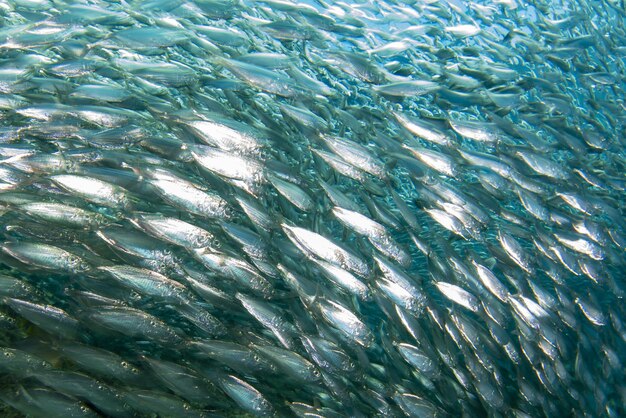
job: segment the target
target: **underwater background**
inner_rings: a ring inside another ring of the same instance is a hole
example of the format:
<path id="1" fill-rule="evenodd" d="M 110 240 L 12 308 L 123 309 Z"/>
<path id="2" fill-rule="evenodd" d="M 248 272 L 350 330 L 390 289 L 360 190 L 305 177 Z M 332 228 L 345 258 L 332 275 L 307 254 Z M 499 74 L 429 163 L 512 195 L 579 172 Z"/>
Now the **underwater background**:
<path id="1" fill-rule="evenodd" d="M 267 416 L 284 417 L 626 417 L 625 230 L 625 106 L 626 8 L 623 0 L 529 1 L 514 0 L 334 1 L 165 0 L 137 1 L 7 0 L 0 2 L 0 416 L 213 417 Z"/>

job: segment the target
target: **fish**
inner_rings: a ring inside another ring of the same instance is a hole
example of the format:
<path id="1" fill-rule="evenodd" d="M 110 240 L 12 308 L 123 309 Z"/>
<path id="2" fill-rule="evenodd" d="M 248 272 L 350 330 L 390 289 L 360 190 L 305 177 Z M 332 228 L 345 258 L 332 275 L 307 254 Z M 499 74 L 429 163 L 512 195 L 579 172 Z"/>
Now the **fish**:
<path id="1" fill-rule="evenodd" d="M 2 396 L 4 402 L 24 414 L 35 415 L 41 415 L 47 413 L 76 417 L 97 417 L 99 414 L 93 409 L 85 403 L 80 401 L 75 398 L 54 390 L 35 386 L 27 389 L 23 387 L 18 387 L 6 393 Z"/>
<path id="2" fill-rule="evenodd" d="M 99 270 L 107 273 L 125 286 L 130 288 L 143 295 L 151 297 L 162 298 L 173 303 L 186 301 L 184 294 L 187 287 L 158 273 L 150 270 L 130 266 L 120 265 L 114 266 L 106 266 L 98 267 Z"/>
<path id="3" fill-rule="evenodd" d="M 159 196 L 170 203 L 184 210 L 189 210 L 197 215 L 201 215 L 207 217 L 228 218 L 228 204 L 222 197 L 214 193 L 204 191 L 194 183 L 173 174 L 157 172 L 153 176 L 149 182 Z"/>
<path id="4" fill-rule="evenodd" d="M 69 314 L 62 309 L 51 305 L 46 305 L 38 304 L 23 300 L 17 299 L 7 298 L 4 303 L 25 319 L 35 324 L 41 329 L 54 335 L 58 335 L 71 340 L 79 331 L 79 322 Z"/>
<path id="5" fill-rule="evenodd" d="M 624 381 L 626 234 L 624 161 L 626 114 L 624 103 L 626 36 L 623 2 L 602 0 L 559 4 L 543 0 L 478 2 L 444 1 L 153 0 L 138 2 L 12 0 L 0 6 L 0 416 L 265 416 L 269 417 L 472 416 L 625 416 Z"/>
<path id="6" fill-rule="evenodd" d="M 358 256 L 339 246 L 321 235 L 303 228 L 293 227 L 286 224 L 281 224 L 282 228 L 287 236 L 303 253 L 348 269 L 362 275 L 367 275 L 369 270 L 364 261 L 358 258 Z"/>
<path id="7" fill-rule="evenodd" d="M 84 272 L 90 269 L 89 264 L 79 256 L 63 249 L 55 246 L 37 242 L 9 242 L 2 243 L 0 248 L 5 253 L 24 264 L 38 268 L 56 270 L 62 270 L 75 273 Z"/>
<path id="8" fill-rule="evenodd" d="M 322 318 L 341 333 L 345 337 L 352 340 L 359 345 L 366 347 L 373 343 L 373 335 L 365 323 L 346 307 L 336 302 L 331 300 L 327 301 L 320 301 L 319 308 Z"/>
<path id="9" fill-rule="evenodd" d="M 94 326 L 99 326 L 105 329 L 120 333 L 128 337 L 141 338 L 141 337 L 164 342 L 175 343 L 180 341 L 180 337 L 177 332 L 161 320 L 150 314 L 138 309 L 126 307 L 107 306 L 85 312 L 86 315 L 91 319 Z"/>
<path id="10" fill-rule="evenodd" d="M 272 406 L 266 398 L 260 392 L 247 382 L 233 375 L 226 375 L 219 380 L 219 383 L 225 393 L 244 410 L 249 412 L 257 416 L 271 416 L 274 411 Z"/>
<path id="11" fill-rule="evenodd" d="M 216 405 L 220 403 L 217 396 L 218 390 L 216 386 L 192 370 L 178 364 L 144 357 L 143 361 L 147 363 L 149 367 L 160 381 L 174 393 L 190 402 L 197 404 L 209 405 L 214 401 Z"/>
<path id="12" fill-rule="evenodd" d="M 113 352 L 75 342 L 73 343 L 68 342 L 59 348 L 62 355 L 65 359 L 95 378 L 113 379 L 120 382 L 130 382 L 137 381 L 142 375 L 142 370 L 136 365 Z"/>
<path id="13" fill-rule="evenodd" d="M 68 174 L 61 174 L 51 177 L 51 180 L 69 193 L 76 193 L 91 201 L 96 204 L 117 207 L 127 207 L 131 204 L 128 196 L 125 190 L 120 187 L 95 178 L 83 176 L 79 176 Z"/>
<path id="14" fill-rule="evenodd" d="M 307 383 L 316 381 L 320 379 L 320 373 L 311 362 L 299 355 L 286 349 L 272 346 L 259 346 L 253 345 L 252 348 L 273 363 L 279 370 L 283 372 L 283 376 L 290 379 Z"/>
<path id="15" fill-rule="evenodd" d="M 209 247 L 214 241 L 215 243 L 213 234 L 197 226 L 179 219 L 164 216 L 148 214 L 139 214 L 136 218 L 131 220 L 132 224 L 141 230 L 151 235 L 168 243 L 178 245 L 187 249 L 202 248 Z"/>
<path id="16" fill-rule="evenodd" d="M 56 390 L 69 396 L 83 399 L 87 401 L 97 409 L 108 415 L 115 416 L 130 416 L 130 407 L 119 399 L 119 394 L 113 389 L 107 385 L 86 375 L 79 373 L 60 370 L 45 370 L 33 375 L 34 378 L 45 385 L 52 387 Z"/>

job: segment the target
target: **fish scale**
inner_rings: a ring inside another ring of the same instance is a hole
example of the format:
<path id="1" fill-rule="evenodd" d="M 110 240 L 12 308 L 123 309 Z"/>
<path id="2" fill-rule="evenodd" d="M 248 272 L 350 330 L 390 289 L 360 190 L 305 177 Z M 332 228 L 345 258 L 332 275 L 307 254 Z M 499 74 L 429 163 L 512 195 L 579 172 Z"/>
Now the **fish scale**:
<path id="1" fill-rule="evenodd" d="M 621 3 L 609 0 L 567 2 L 500 0 L 495 2 L 228 0 L 94 0 L 84 6 L 68 0 L 6 0 L 0 6 L 0 416 L 326 416 L 626 416 L 624 389 L 624 283 L 626 236 L 624 170 L 626 16 Z"/>

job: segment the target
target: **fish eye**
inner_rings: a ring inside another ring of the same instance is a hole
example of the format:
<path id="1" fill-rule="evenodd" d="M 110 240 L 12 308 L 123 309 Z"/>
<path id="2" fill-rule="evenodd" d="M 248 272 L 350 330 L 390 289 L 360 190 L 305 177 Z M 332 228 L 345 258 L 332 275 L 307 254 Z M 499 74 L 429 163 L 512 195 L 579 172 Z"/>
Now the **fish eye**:
<path id="1" fill-rule="evenodd" d="M 130 365 L 125 361 L 123 361 L 120 363 L 122 367 L 126 368 Z"/>

